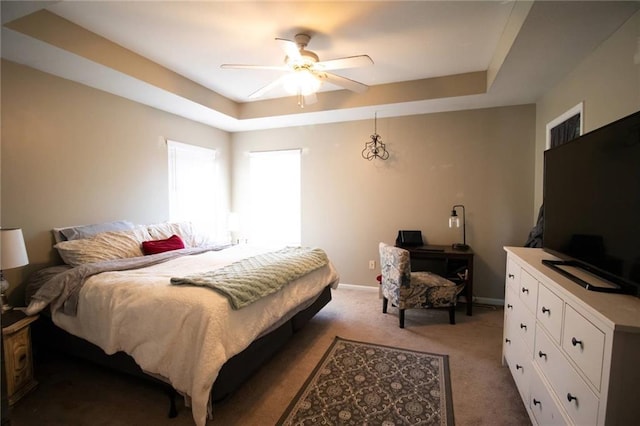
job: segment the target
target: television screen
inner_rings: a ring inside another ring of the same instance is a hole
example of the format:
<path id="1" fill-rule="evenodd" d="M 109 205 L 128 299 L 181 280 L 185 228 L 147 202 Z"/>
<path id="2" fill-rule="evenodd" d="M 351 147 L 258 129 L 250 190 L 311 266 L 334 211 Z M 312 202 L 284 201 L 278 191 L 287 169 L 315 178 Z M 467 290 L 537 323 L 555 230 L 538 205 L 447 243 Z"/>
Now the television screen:
<path id="1" fill-rule="evenodd" d="M 628 292 L 637 294 L 640 287 L 640 111 L 555 148 L 544 151 L 544 211 L 543 248 L 564 260 L 577 261 L 577 265 L 598 276 L 627 287 Z"/>

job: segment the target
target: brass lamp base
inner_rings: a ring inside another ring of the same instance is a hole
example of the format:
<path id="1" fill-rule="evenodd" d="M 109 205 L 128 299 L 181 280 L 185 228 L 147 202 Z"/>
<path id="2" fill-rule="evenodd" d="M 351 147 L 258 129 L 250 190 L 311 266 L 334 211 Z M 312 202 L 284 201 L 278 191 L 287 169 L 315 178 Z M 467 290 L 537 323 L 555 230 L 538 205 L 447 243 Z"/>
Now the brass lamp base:
<path id="1" fill-rule="evenodd" d="M 3 275 L 1 271 L 0 272 L 0 294 L 1 312 L 4 313 L 9 311 L 13 309 L 14 308 L 7 304 L 5 293 L 9 287 L 9 283 L 5 280 Z"/>

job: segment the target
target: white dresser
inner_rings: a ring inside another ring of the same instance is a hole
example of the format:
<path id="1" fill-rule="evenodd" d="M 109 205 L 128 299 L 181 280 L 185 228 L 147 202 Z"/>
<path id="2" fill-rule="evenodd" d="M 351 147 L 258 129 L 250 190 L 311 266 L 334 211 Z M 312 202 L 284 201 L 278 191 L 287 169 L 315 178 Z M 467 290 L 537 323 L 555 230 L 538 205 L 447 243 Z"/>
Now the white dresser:
<path id="1" fill-rule="evenodd" d="M 507 256 L 505 292 L 505 309 L 502 360 L 509 368 L 533 424 L 541 425 L 640 425 L 640 298 L 631 296 L 590 291 L 542 264 L 542 259 L 556 259 L 541 249 L 506 247 Z"/>

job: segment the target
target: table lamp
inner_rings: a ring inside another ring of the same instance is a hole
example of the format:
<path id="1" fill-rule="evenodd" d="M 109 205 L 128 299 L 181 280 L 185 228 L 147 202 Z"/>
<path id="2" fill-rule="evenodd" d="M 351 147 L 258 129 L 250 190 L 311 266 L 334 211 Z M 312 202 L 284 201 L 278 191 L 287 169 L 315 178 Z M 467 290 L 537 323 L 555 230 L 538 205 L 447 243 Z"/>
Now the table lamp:
<path id="1" fill-rule="evenodd" d="M 12 308 L 6 304 L 5 297 L 5 292 L 9 287 L 9 283 L 5 279 L 3 274 L 4 270 L 20 267 L 28 264 L 28 258 L 21 228 L 5 228 L 0 230 L 0 289 L 2 302 L 2 312 L 6 312 Z"/>
<path id="2" fill-rule="evenodd" d="M 453 205 L 451 215 L 449 219 L 449 227 L 451 228 L 455 227 L 460 228 L 460 220 L 457 214 L 456 208 L 462 208 L 462 216 L 463 238 L 463 243 L 456 243 L 451 246 L 455 249 L 466 250 L 470 247 L 466 243 L 466 229 L 465 210 L 464 205 Z"/>

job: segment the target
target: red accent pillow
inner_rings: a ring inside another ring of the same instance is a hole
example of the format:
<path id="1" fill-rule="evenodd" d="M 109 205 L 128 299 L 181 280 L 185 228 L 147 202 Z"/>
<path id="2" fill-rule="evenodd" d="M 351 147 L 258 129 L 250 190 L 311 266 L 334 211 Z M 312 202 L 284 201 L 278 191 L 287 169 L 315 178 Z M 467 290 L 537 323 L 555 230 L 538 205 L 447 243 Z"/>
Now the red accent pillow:
<path id="1" fill-rule="evenodd" d="M 146 255 L 156 254 L 179 249 L 185 248 L 183 240 L 177 235 L 173 235 L 167 239 L 159 240 L 144 241 L 142 244 L 142 252 Z"/>

